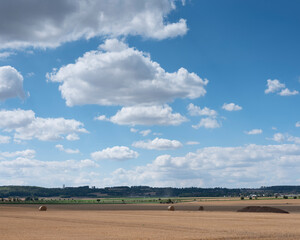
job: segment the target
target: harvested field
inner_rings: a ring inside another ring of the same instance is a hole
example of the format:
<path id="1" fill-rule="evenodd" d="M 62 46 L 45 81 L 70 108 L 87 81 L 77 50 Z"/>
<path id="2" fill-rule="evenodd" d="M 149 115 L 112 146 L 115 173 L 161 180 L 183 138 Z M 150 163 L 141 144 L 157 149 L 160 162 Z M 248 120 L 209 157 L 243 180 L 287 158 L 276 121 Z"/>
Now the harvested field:
<path id="1" fill-rule="evenodd" d="M 95 204 L 67 205 L 48 205 L 48 210 L 44 212 L 38 211 L 39 205 L 0 205 L 0 235 L 3 239 L 10 240 L 29 239 L 50 240 L 54 239 L 67 240 L 85 239 L 89 240 L 108 239 L 208 239 L 273 239 L 300 239 L 300 225 L 299 200 L 289 203 L 278 201 L 263 201 L 263 205 L 290 205 L 290 214 L 235 212 L 235 209 L 248 204 L 242 201 L 235 201 L 223 203 L 201 202 L 201 206 L 204 206 L 204 211 L 199 211 L 199 203 L 180 204 L 175 205 L 176 211 L 167 211 L 168 205 L 99 205 Z M 218 211 L 223 206 L 226 210 Z M 163 207 L 157 211 L 156 207 Z M 257 205 L 258 201 L 252 203 Z M 231 206 L 231 211 L 227 211 Z M 142 209 L 148 207 L 146 211 Z M 209 212 L 205 210 L 211 208 Z"/>

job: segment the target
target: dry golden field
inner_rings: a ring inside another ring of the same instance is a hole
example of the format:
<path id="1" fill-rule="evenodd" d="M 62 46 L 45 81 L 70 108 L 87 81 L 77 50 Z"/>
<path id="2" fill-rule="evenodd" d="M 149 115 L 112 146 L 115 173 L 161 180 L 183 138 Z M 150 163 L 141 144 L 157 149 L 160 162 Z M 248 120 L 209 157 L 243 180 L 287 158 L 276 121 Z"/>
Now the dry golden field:
<path id="1" fill-rule="evenodd" d="M 232 239 L 300 239 L 300 200 L 289 200 L 225 201 L 213 201 L 175 204 L 175 212 L 167 211 L 167 205 L 93 205 L 50 205 L 47 212 L 39 212 L 37 205 L 0 205 L 0 239 L 11 240 L 32 239 L 63 240 L 67 239 L 78 240 L 85 239 L 89 240 L 112 239 Z M 263 213 L 242 213 L 235 210 L 248 205 L 271 206 L 288 210 L 291 214 Z M 196 211 L 200 205 L 204 206 L 204 211 Z"/>

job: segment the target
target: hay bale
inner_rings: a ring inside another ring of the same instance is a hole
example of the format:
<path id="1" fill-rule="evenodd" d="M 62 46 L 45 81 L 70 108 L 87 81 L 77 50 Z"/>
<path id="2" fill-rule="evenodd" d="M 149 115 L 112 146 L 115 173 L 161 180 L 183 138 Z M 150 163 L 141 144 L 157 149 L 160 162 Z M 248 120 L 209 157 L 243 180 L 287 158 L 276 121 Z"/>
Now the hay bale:
<path id="1" fill-rule="evenodd" d="M 168 211 L 174 211 L 175 210 L 174 206 L 168 206 Z"/>
<path id="2" fill-rule="evenodd" d="M 274 213 L 290 213 L 286 211 L 278 208 L 263 206 L 264 207 L 256 206 L 249 206 L 247 207 L 246 207 L 242 209 L 238 210 L 238 212 L 257 212 Z"/>
<path id="3" fill-rule="evenodd" d="M 203 206 L 199 206 L 199 209 L 197 210 L 202 211 L 204 210 L 204 207 Z"/>
<path id="4" fill-rule="evenodd" d="M 39 209 L 39 211 L 47 211 L 47 207 L 45 206 L 40 206 Z"/>

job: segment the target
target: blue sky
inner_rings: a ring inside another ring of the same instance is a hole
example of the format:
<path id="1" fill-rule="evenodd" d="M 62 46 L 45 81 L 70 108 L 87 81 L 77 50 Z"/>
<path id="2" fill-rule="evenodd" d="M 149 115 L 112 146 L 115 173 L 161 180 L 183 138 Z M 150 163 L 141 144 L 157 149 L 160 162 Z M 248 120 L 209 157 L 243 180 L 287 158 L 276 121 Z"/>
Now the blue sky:
<path id="1" fill-rule="evenodd" d="M 0 32 L 0 185 L 33 185 L 50 187 L 87 185 L 100 187 L 123 185 L 137 185 L 187 187 L 257 187 L 269 185 L 298 185 L 300 181 L 300 113 L 299 109 L 300 73 L 299 66 L 300 46 L 299 17 L 300 3 L 296 1 L 269 0 L 245 1 L 230 0 L 176 1 L 70 1 L 4 0 L 0 4 Z"/>

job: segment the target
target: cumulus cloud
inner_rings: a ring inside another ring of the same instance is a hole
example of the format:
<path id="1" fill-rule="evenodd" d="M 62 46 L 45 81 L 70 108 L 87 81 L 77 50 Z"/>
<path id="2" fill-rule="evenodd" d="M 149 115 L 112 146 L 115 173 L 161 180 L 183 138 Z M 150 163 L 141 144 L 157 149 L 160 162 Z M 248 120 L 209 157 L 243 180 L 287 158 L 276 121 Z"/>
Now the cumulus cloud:
<path id="1" fill-rule="evenodd" d="M 100 115 L 96 117 L 95 116 L 95 120 L 104 121 L 109 121 L 109 119 L 104 115 Z"/>
<path id="2" fill-rule="evenodd" d="M 105 159 L 116 160 L 120 161 L 125 160 L 136 158 L 137 158 L 139 154 L 125 146 L 115 146 L 111 148 L 109 148 L 103 149 L 103 150 L 91 153 L 91 157 L 95 160 L 101 160 Z"/>
<path id="3" fill-rule="evenodd" d="M 66 139 L 70 141 L 74 141 L 79 140 L 79 136 L 75 133 L 71 133 L 73 134 L 68 134 L 66 137 Z"/>
<path id="4" fill-rule="evenodd" d="M 27 149 L 22 151 L 8 152 L 0 152 L 0 157 L 10 158 L 21 157 L 26 158 L 30 158 L 30 159 L 34 158 L 36 153 L 35 150 L 29 149 Z"/>
<path id="5" fill-rule="evenodd" d="M 172 113 L 172 108 L 167 105 L 160 106 L 156 105 L 154 106 L 138 106 L 124 107 L 120 110 L 113 116 L 109 118 L 103 117 L 95 119 L 102 120 L 106 120 L 116 124 L 123 125 L 149 125 L 147 126 L 154 125 L 179 125 L 187 120 L 185 117 L 178 113 Z"/>
<path id="6" fill-rule="evenodd" d="M 214 110 L 210 109 L 206 107 L 205 106 L 202 110 L 199 106 L 193 105 L 195 104 L 190 103 L 187 108 L 190 115 L 193 116 L 208 116 L 213 117 L 217 115 L 217 112 Z"/>
<path id="7" fill-rule="evenodd" d="M 290 96 L 299 94 L 299 92 L 295 90 L 292 91 L 287 88 L 286 88 L 282 90 L 278 93 L 280 96 Z"/>
<path id="8" fill-rule="evenodd" d="M 138 0 L 125 1 L 119 0 L 108 1 L 86 0 L 48 0 L 44 1 L 34 0 L 16 0 L 12 1 L 6 0 L 0 2 L 0 22 L 5 22 L 6 24 L 0 26 L 0 48 L 17 48 L 30 46 L 37 47 L 56 47 L 65 42 L 75 41 L 82 38 L 89 39 L 98 36 L 116 36 L 139 35 L 147 38 L 162 39 L 175 37 L 185 35 L 188 29 L 186 24 L 186 20 L 180 18 L 178 22 L 168 23 L 166 20 L 168 15 L 176 8 L 175 1 L 161 0 L 142 1 Z"/>
<path id="9" fill-rule="evenodd" d="M 63 139 L 66 134 L 69 141 L 72 135 L 72 134 L 81 133 L 87 133 L 88 131 L 84 128 L 82 123 L 73 119 L 55 118 L 43 118 L 35 117 L 35 113 L 31 110 L 25 110 L 18 109 L 14 110 L 0 110 L 0 128 L 2 128 L 6 131 L 15 131 L 14 138 L 17 140 L 30 140 L 34 138 L 44 141 Z"/>
<path id="10" fill-rule="evenodd" d="M 14 68 L 10 66 L 3 66 L 1 67 L 0 68 L 0 101 L 3 101 L 7 99 L 12 98 L 18 97 L 22 99 L 26 98 L 25 97 L 25 94 L 23 88 L 23 76 Z"/>
<path id="11" fill-rule="evenodd" d="M 244 132 L 249 135 L 254 135 L 261 134 L 263 132 L 262 129 L 253 129 L 249 131 Z"/>
<path id="12" fill-rule="evenodd" d="M 70 154 L 77 154 L 81 152 L 77 149 L 68 149 L 70 148 L 65 149 L 63 145 L 59 144 L 58 143 L 55 147 L 60 151 Z"/>
<path id="13" fill-rule="evenodd" d="M 287 133 L 283 134 L 284 133 L 277 133 L 273 135 L 273 138 L 269 139 L 277 142 L 289 141 L 287 142 L 294 142 L 296 144 L 300 144 L 300 137 L 296 137 L 291 135 Z"/>
<path id="14" fill-rule="evenodd" d="M 11 111 L 5 110 L 0 110 L 0 120 L 1 118 L 0 124 L 0 128 L 3 128 L 8 131 L 25 126 L 31 123 L 35 118 L 35 113 L 31 110 L 25 110 L 17 109 L 15 110 L 9 110 Z"/>
<path id="15" fill-rule="evenodd" d="M 133 143 L 132 145 L 133 147 L 146 149 L 153 150 L 153 149 L 158 150 L 166 150 L 175 149 L 179 148 L 183 146 L 180 142 L 176 140 L 172 140 L 160 138 L 154 138 L 156 139 L 145 141 L 138 141 Z"/>
<path id="16" fill-rule="evenodd" d="M 288 96 L 297 95 L 299 92 L 295 90 L 292 91 L 287 88 L 285 88 L 285 84 L 281 83 L 280 82 L 280 81 L 276 79 L 274 80 L 268 79 L 267 82 L 267 89 L 265 91 L 266 94 L 271 93 L 276 93 L 281 96 Z"/>
<path id="17" fill-rule="evenodd" d="M 16 159 L 0 159 L 0 180 L 3 185 L 36 185 L 37 179 L 40 186 L 55 187 L 62 186 L 62 184 L 66 184 L 68 186 L 86 185 L 99 183 L 95 179 L 99 178 L 99 174 L 92 171 L 100 166 L 90 159 L 86 159 L 78 161 L 73 160 L 59 161 L 45 161 L 37 160 L 32 157 L 26 157 L 21 154 L 15 154 Z"/>
<path id="18" fill-rule="evenodd" d="M 62 139 L 64 138 L 64 135 L 68 135 L 71 133 L 78 132 L 83 133 L 87 133 L 87 130 L 83 128 L 83 123 L 80 122 L 73 119 L 55 118 L 35 118 L 33 122 L 26 126 L 15 129 L 16 133 L 15 138 L 23 140 L 30 140 L 34 138 L 44 141 L 50 141 Z"/>
<path id="19" fill-rule="evenodd" d="M 242 110 L 242 107 L 234 103 L 224 103 L 222 107 L 224 110 L 229 111 L 237 111 Z"/>
<path id="20" fill-rule="evenodd" d="M 298 127 L 300 127 L 300 121 L 296 122 L 295 126 Z"/>
<path id="21" fill-rule="evenodd" d="M 208 80 L 202 79 L 195 73 L 189 73 L 185 68 L 180 68 L 177 72 L 169 73 L 164 70 L 158 63 L 151 60 L 149 54 L 130 48 L 122 42 L 115 39 L 110 39 L 100 46 L 100 50 L 87 52 L 84 56 L 77 59 L 75 63 L 64 66 L 59 69 L 47 74 L 48 80 L 60 83 L 59 89 L 68 106 L 89 104 L 108 105 L 118 105 L 122 106 L 146 104 L 149 105 L 170 102 L 177 98 L 185 98 L 194 99 L 205 95 L 206 91 L 204 87 L 208 84 Z"/>
<path id="22" fill-rule="evenodd" d="M 276 133 L 272 136 L 274 137 L 270 139 L 277 142 L 281 142 L 285 140 L 285 135 L 281 133 Z"/>
<path id="23" fill-rule="evenodd" d="M 110 178 L 105 179 L 105 182 L 115 185 L 121 184 L 125 185 L 148 184 L 146 185 L 156 186 L 191 187 L 189 186 L 210 187 L 222 186 L 225 187 L 251 187 L 265 185 L 288 184 L 292 184 L 299 181 L 298 173 L 300 169 L 299 163 L 300 159 L 300 145 L 289 144 L 275 145 L 258 145 L 252 144 L 250 145 L 235 147 L 209 147 L 200 149 L 195 152 L 190 152 L 184 156 L 180 157 L 174 157 L 170 155 L 162 155 L 157 157 L 153 162 L 127 170 L 120 168 L 115 171 Z"/>
<path id="24" fill-rule="evenodd" d="M 10 142 L 11 138 L 12 137 L 8 136 L 0 135 L 0 144 L 5 144 Z"/>
<path id="25" fill-rule="evenodd" d="M 197 129 L 201 127 L 208 128 L 218 128 L 222 125 L 214 118 L 202 118 L 198 124 L 196 125 L 192 125 L 193 128 Z"/>
<path id="26" fill-rule="evenodd" d="M 268 79 L 267 82 L 267 89 L 265 91 L 266 94 L 271 93 L 277 92 L 278 91 L 284 88 L 285 88 L 285 84 L 281 83 L 280 82 L 280 81 L 276 79 L 274 80 Z"/>

